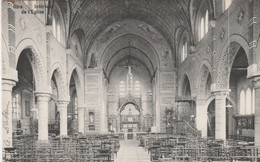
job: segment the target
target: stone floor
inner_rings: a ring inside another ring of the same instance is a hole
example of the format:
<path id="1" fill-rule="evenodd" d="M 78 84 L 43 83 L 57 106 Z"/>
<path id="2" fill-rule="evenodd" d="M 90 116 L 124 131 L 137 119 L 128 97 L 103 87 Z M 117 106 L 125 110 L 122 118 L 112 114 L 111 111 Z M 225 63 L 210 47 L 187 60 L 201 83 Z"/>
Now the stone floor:
<path id="1" fill-rule="evenodd" d="M 123 140 L 125 141 L 120 141 L 120 147 L 119 151 L 116 158 L 116 155 L 115 158 L 115 162 L 150 162 L 150 156 L 147 151 L 145 151 L 143 147 L 138 147 L 139 141 L 133 140 Z"/>

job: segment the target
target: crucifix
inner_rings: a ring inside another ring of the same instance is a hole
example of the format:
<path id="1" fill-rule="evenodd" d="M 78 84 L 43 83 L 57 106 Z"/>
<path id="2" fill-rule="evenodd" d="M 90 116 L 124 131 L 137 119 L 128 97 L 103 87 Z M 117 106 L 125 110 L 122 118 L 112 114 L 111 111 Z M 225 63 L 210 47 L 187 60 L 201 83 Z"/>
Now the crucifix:
<path id="1" fill-rule="evenodd" d="M 128 93 L 131 93 L 132 89 L 133 76 L 132 73 L 132 68 L 135 67 L 140 66 L 131 62 L 131 58 L 132 57 L 128 56 L 128 62 L 127 60 L 126 64 L 122 65 L 121 66 L 128 69 L 127 80 L 127 89 Z"/>

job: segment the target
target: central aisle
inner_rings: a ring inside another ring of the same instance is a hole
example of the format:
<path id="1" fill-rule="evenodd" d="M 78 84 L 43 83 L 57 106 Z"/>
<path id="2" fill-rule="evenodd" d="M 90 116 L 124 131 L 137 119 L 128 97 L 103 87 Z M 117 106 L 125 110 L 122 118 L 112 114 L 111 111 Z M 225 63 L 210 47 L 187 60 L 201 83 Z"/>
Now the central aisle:
<path id="1" fill-rule="evenodd" d="M 120 141 L 120 147 L 119 151 L 117 155 L 117 157 L 115 157 L 115 162 L 150 162 L 150 157 L 147 151 L 145 151 L 143 147 L 138 147 L 139 141 L 133 140 L 126 140 L 124 141 Z"/>

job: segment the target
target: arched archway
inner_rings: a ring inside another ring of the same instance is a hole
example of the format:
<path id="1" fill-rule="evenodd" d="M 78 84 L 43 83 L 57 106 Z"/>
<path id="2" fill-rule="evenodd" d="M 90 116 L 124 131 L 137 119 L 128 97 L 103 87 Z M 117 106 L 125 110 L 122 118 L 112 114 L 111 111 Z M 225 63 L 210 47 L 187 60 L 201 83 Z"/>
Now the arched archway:
<path id="1" fill-rule="evenodd" d="M 31 134 L 37 134 L 38 132 L 38 111 L 37 107 L 35 103 L 36 99 L 35 95 L 36 85 L 36 77 L 40 77 L 35 75 L 35 68 L 36 68 L 33 63 L 33 60 L 34 56 L 32 50 L 28 48 L 27 48 L 23 50 L 22 50 L 20 55 L 19 56 L 17 63 L 16 69 L 18 73 L 18 80 L 17 85 L 13 87 L 12 92 L 13 97 L 12 114 L 12 122 L 14 126 L 12 130 L 13 134 L 21 135 L 22 134 L 26 135 Z M 48 111 L 45 112 L 48 113 Z"/>
<path id="2" fill-rule="evenodd" d="M 68 106 L 67 114 L 68 122 L 68 134 L 70 135 L 74 134 L 78 132 L 78 123 L 79 125 L 78 116 L 78 107 L 77 107 L 79 103 L 78 98 L 81 94 L 80 95 L 81 90 L 80 89 L 80 85 L 78 76 L 77 71 L 78 70 L 74 69 L 71 76 L 69 83 L 69 90 L 70 102 Z"/>
<path id="3" fill-rule="evenodd" d="M 73 77 L 75 83 L 73 84 L 75 84 L 76 92 L 78 99 L 79 106 L 83 106 L 84 107 L 85 102 L 84 98 L 84 94 L 83 79 L 84 81 L 83 72 L 79 69 L 82 69 L 77 65 L 75 64 L 71 69 L 68 74 L 68 83 L 69 83 L 67 87 L 68 88 L 67 91 L 70 92 L 70 82 Z"/>
<path id="4" fill-rule="evenodd" d="M 120 118 L 120 130 L 126 131 L 129 132 L 135 132 L 140 131 L 141 127 L 141 115 L 142 113 L 140 107 L 136 102 L 131 102 L 125 102 L 121 107 L 119 110 Z"/>
<path id="5" fill-rule="evenodd" d="M 47 87 L 46 71 L 44 65 L 43 58 L 42 60 L 41 54 L 37 46 L 33 40 L 29 39 L 25 39 L 19 43 L 16 48 L 15 53 L 17 57 L 15 58 L 17 58 L 14 64 L 14 62 L 11 63 L 16 65 L 14 66 L 17 66 L 20 56 L 24 50 L 29 50 L 30 52 L 30 59 L 31 65 L 33 68 L 33 75 L 35 78 L 35 91 L 40 92 L 50 92 L 50 90 L 48 86 Z"/>
<path id="6" fill-rule="evenodd" d="M 229 80 L 228 85 L 231 91 L 230 90 L 229 96 L 235 100 L 235 104 L 232 103 L 232 105 L 227 112 L 227 125 L 226 125 L 228 130 L 227 135 L 231 138 L 235 139 L 238 137 L 241 139 L 248 141 L 252 141 L 254 134 L 254 130 L 251 126 L 246 124 L 243 127 L 239 126 L 239 120 L 246 120 L 250 121 L 254 120 L 254 112 L 252 111 L 254 106 L 253 89 L 250 80 L 246 77 L 248 76 L 247 71 L 249 64 L 249 57 L 247 54 L 246 49 L 239 45 L 237 45 L 237 48 L 230 62 Z M 243 98 L 243 91 L 245 95 Z M 244 102 L 245 106 L 242 106 Z"/>
<path id="7" fill-rule="evenodd" d="M 206 98 L 210 96 L 211 90 L 211 86 L 212 78 L 210 70 L 210 65 L 207 61 L 203 61 L 199 75 L 198 79 L 197 83 L 198 81 L 198 90 L 199 96 L 197 96 L 201 99 L 205 99 L 206 101 Z"/>
<path id="8" fill-rule="evenodd" d="M 49 84 L 51 84 L 51 80 L 55 79 L 56 84 L 58 93 L 58 100 L 68 100 L 68 95 L 66 85 L 66 81 L 64 76 L 65 76 L 60 65 L 58 64 L 60 63 L 55 63 L 57 64 L 54 64 L 50 71 L 51 76 L 50 74 L 49 76 L 51 77 L 47 80 L 49 80 Z"/>
<path id="9" fill-rule="evenodd" d="M 192 93 L 191 92 L 191 88 L 190 81 L 187 75 L 185 75 L 183 80 L 182 89 L 182 96 L 185 97 L 190 98 Z"/>
<path id="10" fill-rule="evenodd" d="M 251 57 L 249 55 L 249 48 L 248 44 L 245 39 L 240 36 L 236 35 L 232 35 L 227 42 L 224 47 L 221 53 L 220 58 L 218 64 L 217 73 L 214 79 L 216 82 L 216 89 L 228 89 L 229 87 L 230 73 L 231 75 L 232 67 L 233 63 L 237 54 L 241 48 L 244 50 L 244 53 L 247 59 L 247 63 L 250 64 L 251 61 L 250 60 Z M 226 76 L 228 76 L 228 80 L 227 78 Z"/>

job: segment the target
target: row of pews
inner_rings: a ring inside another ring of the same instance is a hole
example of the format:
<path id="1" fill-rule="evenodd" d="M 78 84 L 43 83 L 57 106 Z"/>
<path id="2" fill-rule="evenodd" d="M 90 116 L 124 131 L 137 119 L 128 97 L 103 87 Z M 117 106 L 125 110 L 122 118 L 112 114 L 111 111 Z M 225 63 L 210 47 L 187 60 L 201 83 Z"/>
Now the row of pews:
<path id="1" fill-rule="evenodd" d="M 183 135 L 163 134 L 143 134 L 139 136 L 140 146 L 144 147 L 146 151 L 150 152 L 150 160 L 153 162 L 157 162 L 190 161 L 256 161 L 256 162 L 260 161 L 260 147 L 253 146 L 253 143 L 250 143 L 242 141 L 229 140 L 225 141 L 221 140 L 205 139 L 202 138 Z"/>
<path id="2" fill-rule="evenodd" d="M 114 161 L 114 156 L 116 156 L 118 151 L 120 147 L 119 142 L 119 136 L 115 134 L 109 134 L 97 135 L 91 134 L 93 135 L 84 135 L 68 137 L 49 137 L 49 142 L 45 143 L 38 141 L 36 136 L 21 136 L 14 138 L 13 143 L 13 147 L 4 149 L 3 157 L 3 161 L 31 162 L 35 161 L 54 162 L 75 162 L 73 161 L 82 162 L 86 161 L 91 162 L 109 162 Z"/>

